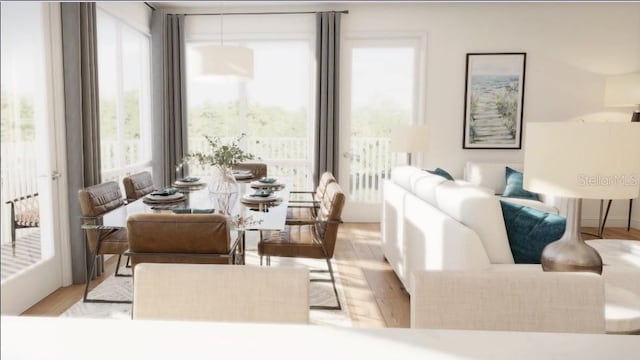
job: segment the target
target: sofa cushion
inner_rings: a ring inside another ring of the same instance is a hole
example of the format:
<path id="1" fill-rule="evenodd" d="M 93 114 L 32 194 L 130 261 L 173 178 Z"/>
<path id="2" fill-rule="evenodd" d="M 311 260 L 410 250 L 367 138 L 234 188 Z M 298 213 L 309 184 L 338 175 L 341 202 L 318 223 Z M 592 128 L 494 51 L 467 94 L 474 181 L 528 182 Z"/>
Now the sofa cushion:
<path id="1" fill-rule="evenodd" d="M 446 179 L 447 180 L 451 180 L 451 181 L 455 180 L 447 171 L 443 169 L 438 167 L 437 169 L 431 170 L 425 169 L 426 172 L 436 175 L 438 175 Z"/>
<path id="2" fill-rule="evenodd" d="M 408 191 L 412 192 L 413 184 L 416 180 L 424 175 L 431 175 L 418 168 L 411 166 L 399 166 L 392 169 L 391 174 L 391 180 L 395 183 Z"/>
<path id="3" fill-rule="evenodd" d="M 537 200 L 529 199 L 516 198 L 506 197 L 502 197 L 501 200 L 512 203 L 533 208 L 540 211 L 550 213 L 557 215 L 559 214 L 559 209 L 556 207 Z"/>
<path id="4" fill-rule="evenodd" d="M 465 166 L 464 175 L 464 179 L 476 185 L 480 185 L 494 190 L 495 194 L 502 194 L 505 188 L 506 183 L 505 180 L 505 165 L 517 170 L 522 170 L 524 166 L 520 163 L 508 163 L 504 162 L 498 163 L 468 162 Z"/>
<path id="5" fill-rule="evenodd" d="M 540 200 L 537 194 L 526 190 L 523 187 L 523 173 L 519 171 L 513 169 L 507 166 L 505 171 L 505 175 L 506 185 L 503 194 L 504 197 L 519 198 L 536 200 Z"/>
<path id="6" fill-rule="evenodd" d="M 502 209 L 505 224 L 511 249 L 515 263 L 539 264 L 543 248 L 549 243 L 559 239 L 564 234 L 566 223 L 566 218 L 557 215 L 544 212 L 529 207 L 502 200 L 500 202 Z"/>
<path id="7" fill-rule="evenodd" d="M 441 184 L 448 181 L 444 177 L 437 175 L 432 174 L 428 172 L 424 172 L 424 176 L 416 177 L 412 188 L 412 192 L 419 198 L 425 201 L 431 205 L 437 208 L 437 202 L 435 192 L 437 187 Z"/>
<path id="8" fill-rule="evenodd" d="M 513 263 L 513 260 L 498 198 L 480 189 L 470 186 L 460 186 L 454 182 L 446 181 L 436 188 L 436 198 L 439 209 L 445 213 L 473 230 L 478 236 L 484 245 L 486 253 L 492 264 L 505 263 Z"/>

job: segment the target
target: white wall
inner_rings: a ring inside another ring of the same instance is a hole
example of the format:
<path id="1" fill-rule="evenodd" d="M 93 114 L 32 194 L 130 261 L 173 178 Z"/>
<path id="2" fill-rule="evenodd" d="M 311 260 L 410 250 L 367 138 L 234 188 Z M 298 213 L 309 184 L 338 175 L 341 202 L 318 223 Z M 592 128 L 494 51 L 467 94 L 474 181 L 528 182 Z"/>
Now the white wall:
<path id="1" fill-rule="evenodd" d="M 524 110 L 524 122 L 547 121 L 563 121 L 583 114 L 602 111 L 605 75 L 640 71 L 640 4 L 536 3 L 514 4 L 491 3 L 477 4 L 402 4 L 392 5 L 372 4 L 348 6 L 350 13 L 343 18 L 343 36 L 364 32 L 423 32 L 427 35 L 426 90 L 423 94 L 425 121 L 431 128 L 430 149 L 422 164 L 425 167 L 444 167 L 456 177 L 461 177 L 464 163 L 470 160 L 479 161 L 505 160 L 510 161 L 523 161 L 523 150 L 462 150 L 465 73 L 465 54 L 472 52 L 527 52 Z M 614 201 L 607 225 L 626 226 L 628 201 Z M 586 201 L 583 213 L 586 225 L 597 222 L 599 201 Z M 640 205 L 636 204 L 633 214 L 635 228 L 640 226 Z M 630 113 L 632 109 L 621 109 Z"/>

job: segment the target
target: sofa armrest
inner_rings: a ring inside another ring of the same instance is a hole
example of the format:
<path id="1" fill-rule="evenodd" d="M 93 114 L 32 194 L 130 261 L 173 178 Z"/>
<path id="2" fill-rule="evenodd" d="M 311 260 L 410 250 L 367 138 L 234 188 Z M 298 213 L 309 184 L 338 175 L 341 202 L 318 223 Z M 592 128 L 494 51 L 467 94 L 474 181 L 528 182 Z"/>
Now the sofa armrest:
<path id="1" fill-rule="evenodd" d="M 604 287 L 602 278 L 596 274 L 586 273 L 554 273 L 544 272 L 536 270 L 526 271 L 421 271 L 413 274 L 413 292 L 411 298 L 411 328 L 420 328 L 519 331 L 605 333 L 604 298 Z"/>

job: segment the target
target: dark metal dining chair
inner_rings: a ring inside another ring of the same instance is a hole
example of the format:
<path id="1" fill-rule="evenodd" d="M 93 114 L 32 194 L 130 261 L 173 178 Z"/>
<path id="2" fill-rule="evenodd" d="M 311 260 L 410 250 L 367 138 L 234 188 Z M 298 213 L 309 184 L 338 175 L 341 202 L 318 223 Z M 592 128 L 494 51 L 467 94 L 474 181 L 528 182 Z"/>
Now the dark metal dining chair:
<path id="1" fill-rule="evenodd" d="M 260 240 L 258 244 L 258 250 L 261 266 L 264 255 L 266 258 L 266 264 L 270 265 L 270 256 L 289 257 L 298 257 L 316 259 L 325 259 L 328 268 L 319 272 L 329 272 L 330 279 L 314 279 L 310 281 L 332 281 L 337 306 L 311 306 L 312 309 L 319 309 L 340 310 L 341 306 L 335 282 L 335 277 L 331 263 L 337 239 L 339 223 L 342 224 L 341 215 L 345 201 L 345 195 L 337 182 L 332 182 L 327 185 L 326 191 L 320 202 L 316 218 L 308 221 L 300 221 L 293 225 L 287 225 L 284 231 L 262 231 Z"/>
<path id="2" fill-rule="evenodd" d="M 126 177 L 122 180 L 124 185 L 125 193 L 127 201 L 133 201 L 138 199 L 154 191 L 153 180 L 150 172 L 144 171 Z"/>
<path id="3" fill-rule="evenodd" d="M 105 229 L 101 227 L 102 223 L 102 215 L 125 204 L 121 193 L 119 185 L 113 181 L 104 183 L 92 186 L 79 190 L 78 194 L 87 249 L 87 266 L 86 281 L 83 298 L 84 302 L 130 303 L 130 301 L 122 300 L 114 300 L 88 299 L 89 287 L 90 281 L 93 275 L 99 255 L 109 254 L 118 255 L 118 259 L 116 267 L 115 276 L 127 276 L 118 273 L 122 254 L 127 250 L 128 246 L 126 229 Z"/>
<path id="4" fill-rule="evenodd" d="M 129 250 L 125 253 L 130 257 L 134 276 L 136 265 L 142 263 L 184 263 L 207 264 L 235 264 L 238 259 L 237 254 L 239 239 L 231 240 L 229 217 L 219 214 L 185 214 L 163 213 L 142 213 L 129 216 L 127 223 Z"/>
<path id="5" fill-rule="evenodd" d="M 289 200 L 289 205 L 287 211 L 287 216 L 286 225 L 295 225 L 302 221 L 303 222 L 313 221 L 317 215 L 317 211 L 323 198 L 324 198 L 327 188 L 329 184 L 337 182 L 334 176 L 331 172 L 325 172 L 320 177 L 318 185 L 314 191 L 291 191 L 290 194 L 294 195 L 302 195 L 307 198 Z"/>

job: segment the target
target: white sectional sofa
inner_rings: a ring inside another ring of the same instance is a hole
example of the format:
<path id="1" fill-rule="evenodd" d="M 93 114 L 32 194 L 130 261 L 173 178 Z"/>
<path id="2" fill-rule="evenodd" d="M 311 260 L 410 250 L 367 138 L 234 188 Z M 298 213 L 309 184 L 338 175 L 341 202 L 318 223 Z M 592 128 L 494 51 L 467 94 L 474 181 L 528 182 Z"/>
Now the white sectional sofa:
<path id="1" fill-rule="evenodd" d="M 540 264 L 514 264 L 508 240 L 499 199 L 494 193 L 504 188 L 504 178 L 500 181 L 492 169 L 504 176 L 504 165 L 468 164 L 465 170 L 466 181 L 450 181 L 417 168 L 405 166 L 393 169 L 390 180 L 384 182 L 382 245 L 384 255 L 411 296 L 411 327 L 482 329 L 492 330 L 601 332 L 605 330 L 604 280 L 609 272 L 618 284 L 640 282 L 640 272 L 624 270 L 621 274 L 610 268 L 605 269 L 604 276 L 582 273 L 556 273 L 542 272 Z M 563 214 L 563 204 L 554 199 L 544 197 L 537 208 Z M 622 329 L 615 325 L 606 325 L 616 331 L 633 330 L 640 318 L 633 318 L 630 329 Z M 640 300 L 640 293 L 633 294 L 623 289 L 630 297 L 626 301 Z M 511 164 L 514 169 L 522 168 L 517 164 Z"/>
<path id="2" fill-rule="evenodd" d="M 506 185 L 505 174 L 505 169 L 507 166 L 522 172 L 524 167 L 522 163 L 501 163 L 479 162 L 467 162 L 464 169 L 464 183 L 472 184 L 489 190 L 498 196 L 502 195 Z M 567 212 L 567 203 L 564 199 L 542 194 L 539 194 L 540 201 L 528 199 L 512 198 L 504 198 L 505 200 L 542 211 L 565 216 Z"/>

